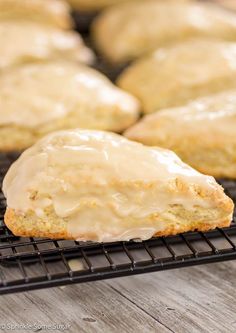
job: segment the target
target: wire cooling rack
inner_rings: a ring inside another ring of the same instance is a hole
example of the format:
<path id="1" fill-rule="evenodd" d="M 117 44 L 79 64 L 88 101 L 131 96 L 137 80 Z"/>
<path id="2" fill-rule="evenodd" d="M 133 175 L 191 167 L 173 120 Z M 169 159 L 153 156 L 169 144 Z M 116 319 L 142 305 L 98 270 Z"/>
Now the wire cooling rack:
<path id="1" fill-rule="evenodd" d="M 31 290 L 36 289 L 104 279 L 163 270 L 220 261 L 236 259 L 236 225 L 233 221 L 230 228 L 220 229 L 206 233 L 198 232 L 188 233 L 173 237 L 163 237 L 141 242 L 120 242 L 99 244 L 70 241 L 32 238 L 16 238 L 5 226 L 3 220 L 5 209 L 5 198 L 0 193 L 0 294 Z M 1 155 L 0 160 L 0 182 L 1 180 L 15 155 Z M 232 198 L 236 199 L 236 183 L 232 181 L 221 181 L 227 189 L 228 193 Z"/>

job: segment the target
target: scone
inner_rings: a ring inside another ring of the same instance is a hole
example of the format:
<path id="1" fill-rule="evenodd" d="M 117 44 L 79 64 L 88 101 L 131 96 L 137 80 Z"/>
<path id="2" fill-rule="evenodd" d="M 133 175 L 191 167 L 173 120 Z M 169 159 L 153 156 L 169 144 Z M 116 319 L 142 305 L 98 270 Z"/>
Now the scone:
<path id="1" fill-rule="evenodd" d="M 145 117 L 138 123 L 125 132 L 125 136 L 130 139 L 141 142 L 147 145 L 158 146 L 170 149 L 176 152 L 182 160 L 201 172 L 220 178 L 225 177 L 236 179 L 236 90 L 214 95 L 196 100 L 182 107 L 168 109 L 154 113 Z"/>
<path id="2" fill-rule="evenodd" d="M 7 200 L 7 210 L 5 216 L 5 222 L 8 227 L 15 235 L 41 237 L 72 239 L 80 241 L 95 241 L 99 242 L 124 241 L 138 238 L 144 240 L 155 236 L 165 236 L 193 230 L 207 231 L 216 227 L 225 227 L 230 225 L 233 211 L 233 201 L 225 195 L 222 187 L 210 176 L 204 176 L 182 162 L 173 152 L 159 148 L 146 147 L 141 144 L 130 141 L 121 136 L 112 133 L 86 130 L 72 130 L 61 132 L 55 132 L 44 138 L 28 150 L 12 165 L 3 182 L 3 190 Z"/>
<path id="3" fill-rule="evenodd" d="M 52 63 L 44 63 L 27 65 L 5 71 L 0 76 L 0 151 L 13 151 L 23 149 L 31 145 L 37 140 L 45 134 L 55 130 L 80 127 L 81 128 L 109 130 L 120 132 L 132 125 L 137 120 L 139 113 L 139 102 L 132 96 L 113 85 L 104 75 L 91 68 L 82 65 L 65 62 L 56 61 Z"/>
<path id="4" fill-rule="evenodd" d="M 67 31 L 37 23 L 24 21 L 25 22 L 19 22 L 5 21 L 0 23 L 0 43 L 1 47 L 0 58 L 0 70 L 5 69 L 6 67 L 18 65 L 31 62 L 61 59 L 72 61 L 78 61 L 87 63 L 91 63 L 94 57 L 92 52 L 85 46 L 79 34 L 72 31 Z"/>
<path id="5" fill-rule="evenodd" d="M 151 55 L 142 59 L 138 60 L 123 72 L 118 79 L 118 85 L 123 89 L 133 94 L 141 101 L 144 113 L 150 113 L 166 107 L 180 106 L 191 100 L 224 90 L 236 88 L 236 43 L 199 40 L 192 40 L 172 47 L 160 49 Z"/>
<path id="6" fill-rule="evenodd" d="M 126 62 L 143 55 L 160 47 L 164 47 L 170 44 L 177 43 L 192 38 L 201 37 L 231 40 L 236 40 L 236 18 L 235 14 L 224 10 L 218 6 L 210 3 L 200 3 L 189 1 L 167 1 L 148 0 L 144 1 L 132 1 L 109 8 L 100 14 L 93 24 L 93 38 L 98 49 L 108 60 L 115 63 Z"/>
<path id="7" fill-rule="evenodd" d="M 73 26 L 71 17 L 70 16 L 70 6 L 63 0 L 4 0 L 0 0 L 0 22 L 7 20 L 15 20 L 20 22 L 23 20 L 27 20 L 41 23 L 46 25 L 50 25 L 65 29 L 71 28 Z"/>

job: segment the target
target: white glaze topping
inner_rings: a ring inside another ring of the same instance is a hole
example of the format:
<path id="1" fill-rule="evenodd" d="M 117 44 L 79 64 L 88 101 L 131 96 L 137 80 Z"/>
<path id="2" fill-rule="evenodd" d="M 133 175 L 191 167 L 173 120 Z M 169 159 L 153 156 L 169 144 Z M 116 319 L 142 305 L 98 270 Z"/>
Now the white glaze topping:
<path id="1" fill-rule="evenodd" d="M 179 204 L 190 210 L 197 205 L 202 207 L 209 208 L 216 205 L 209 196 L 201 197 L 192 189 L 191 185 L 197 186 L 202 190 L 211 193 L 220 189 L 212 177 L 202 175 L 182 162 L 173 152 L 163 149 L 146 147 L 141 144 L 130 141 L 121 136 L 112 133 L 86 130 L 74 130 L 63 132 L 56 132 L 46 137 L 26 151 L 22 155 L 11 167 L 4 180 L 3 189 L 9 207 L 22 214 L 32 210 L 40 217 L 45 217 L 45 208 L 52 206 L 58 216 L 64 218 L 68 221 L 68 233 L 80 240 L 88 240 L 88 237 L 82 235 L 93 235 L 91 240 L 102 241 L 110 241 L 120 239 L 126 240 L 136 238 L 146 239 L 164 228 L 164 222 L 155 223 L 155 219 L 149 219 L 154 214 L 158 214 L 168 209 L 170 204 Z M 183 190 L 178 191 L 174 185 L 176 181 L 181 181 Z"/>
<path id="2" fill-rule="evenodd" d="M 86 121 L 87 128 L 97 122 L 96 117 L 101 121 L 112 116 L 121 115 L 127 119 L 132 118 L 131 124 L 137 117 L 139 108 L 139 104 L 136 99 L 127 93 L 116 87 L 104 76 L 95 70 L 83 65 L 55 61 L 52 63 L 44 63 L 27 65 L 16 68 L 12 71 L 7 71 L 0 76 L 0 126 L 16 124 L 20 126 L 33 128 L 38 127 L 56 119 L 68 116 L 69 113 L 74 112 L 77 116 L 77 122 L 74 126 L 84 126 Z"/>
<path id="3" fill-rule="evenodd" d="M 93 60 L 93 54 L 84 44 L 79 34 L 71 31 L 66 31 L 41 24 L 23 21 L 19 23 L 10 21 L 5 21 L 0 23 L 0 43 L 1 47 L 0 58 L 0 69 L 10 66 L 19 64 L 58 58 L 73 61 L 79 61 L 87 63 L 91 63 Z"/>

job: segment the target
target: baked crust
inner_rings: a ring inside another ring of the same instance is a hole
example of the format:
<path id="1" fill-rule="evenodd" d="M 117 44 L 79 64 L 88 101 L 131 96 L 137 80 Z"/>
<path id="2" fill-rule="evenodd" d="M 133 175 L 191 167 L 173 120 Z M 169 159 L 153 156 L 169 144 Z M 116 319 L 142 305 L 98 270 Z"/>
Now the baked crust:
<path id="1" fill-rule="evenodd" d="M 132 140 L 140 142 L 146 145 L 157 146 L 172 150 L 186 163 L 203 173 L 211 175 L 217 178 L 231 178 L 236 179 L 236 136 L 235 132 L 236 124 L 236 91 L 234 90 L 198 99 L 186 105 L 186 106 L 159 111 L 145 117 L 125 132 L 125 136 Z"/>
<path id="2" fill-rule="evenodd" d="M 70 14 L 70 8 L 68 4 L 63 0 L 49 0 L 45 1 L 39 0 L 0 0 L 0 22 L 6 20 L 11 20 L 15 21 L 28 20 L 44 24 L 49 25 L 55 26 L 64 29 L 69 29 L 73 27 L 73 23 Z"/>
<path id="3" fill-rule="evenodd" d="M 136 96 L 141 102 L 144 113 L 150 113 L 169 107 L 181 106 L 194 99 L 216 93 L 236 88 L 236 60 L 236 43 L 216 41 L 196 40 L 191 40 L 171 47 L 158 50 L 151 55 L 138 60 L 125 69 L 118 79 L 118 86 Z"/>
<path id="4" fill-rule="evenodd" d="M 175 154 L 169 151 L 156 148 L 150 148 L 127 140 L 119 135 L 95 131 L 75 130 L 71 131 L 54 133 L 43 139 L 24 153 L 13 165 L 8 172 L 3 183 L 3 191 L 7 198 L 7 211 L 5 217 L 6 224 L 15 235 L 41 237 L 60 238 L 102 242 L 115 241 L 123 241 L 136 238 L 147 239 L 155 235 L 170 235 L 188 231 L 213 229 L 218 226 L 222 227 L 230 224 L 233 212 L 233 201 L 225 195 L 222 187 L 216 183 L 212 177 L 202 175 L 181 162 Z"/>
<path id="5" fill-rule="evenodd" d="M 12 232 L 15 236 L 26 237 L 38 237 L 56 239 L 61 239 L 76 240 L 80 237 L 85 240 L 92 241 L 94 240 L 95 236 L 93 233 L 84 233 L 74 239 L 73 235 L 69 234 L 67 226 L 68 222 L 64 219 L 60 218 L 54 214 L 48 215 L 45 219 L 41 219 L 36 216 L 33 212 L 29 212 L 28 214 L 24 215 L 19 214 L 12 209 L 7 208 L 4 220 L 6 225 Z M 230 223 L 229 219 L 217 221 L 213 223 L 205 223 L 202 221 L 193 223 L 190 221 L 179 223 L 178 225 L 173 221 L 167 221 L 164 230 L 158 232 L 153 235 L 155 237 L 176 235 L 181 233 L 193 231 L 200 231 L 204 232 L 207 231 L 212 230 L 218 227 L 220 228 L 229 227 Z"/>
<path id="6" fill-rule="evenodd" d="M 96 18 L 92 27 L 92 35 L 95 43 L 99 51 L 110 61 L 114 63 L 124 63 L 144 55 L 158 48 L 178 43 L 192 38 L 205 37 L 203 38 L 216 39 L 235 40 L 236 32 L 235 15 L 227 11 L 212 3 L 199 3 L 195 1 L 166 1 L 146 0 L 144 1 L 132 1 L 114 6 L 107 9 Z"/>

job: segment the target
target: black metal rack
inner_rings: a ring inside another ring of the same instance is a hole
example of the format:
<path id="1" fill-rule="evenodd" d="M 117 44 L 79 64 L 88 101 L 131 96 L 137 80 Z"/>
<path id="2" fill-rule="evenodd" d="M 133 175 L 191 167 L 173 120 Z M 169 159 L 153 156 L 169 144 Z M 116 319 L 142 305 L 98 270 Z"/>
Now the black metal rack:
<path id="1" fill-rule="evenodd" d="M 120 242 L 101 244 L 70 241 L 30 238 L 16 238 L 5 226 L 3 220 L 5 209 L 5 200 L 1 193 L 0 198 L 0 294 L 71 284 L 150 272 L 233 259 L 236 259 L 236 225 L 233 221 L 230 228 L 220 229 L 205 233 L 199 232 L 188 233 L 173 237 L 163 237 L 141 242 Z M 2 155 L 0 159 L 0 174 L 1 180 L 14 156 L 15 155 Z M 236 198 L 236 183 L 232 181 L 221 181 L 231 197 Z"/>

